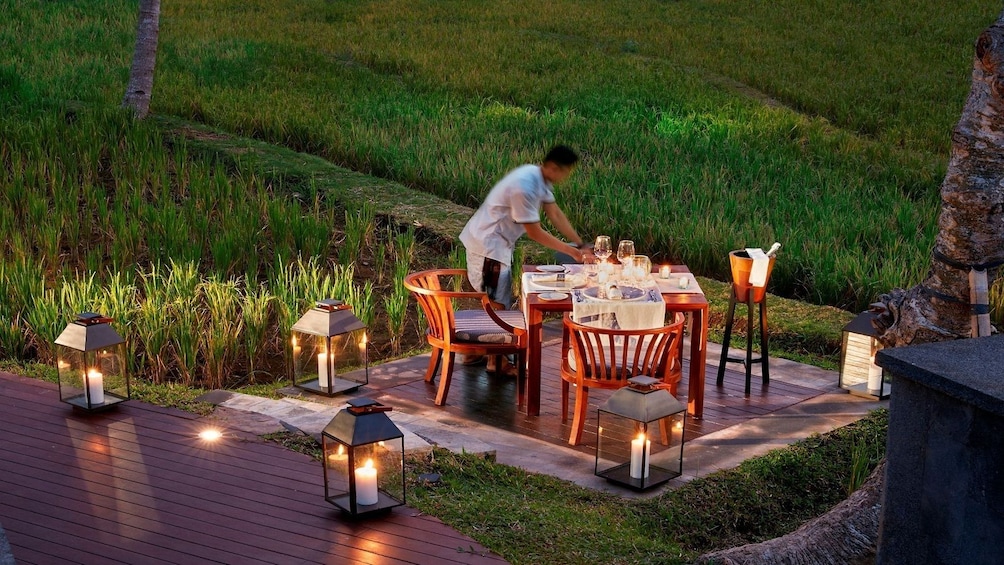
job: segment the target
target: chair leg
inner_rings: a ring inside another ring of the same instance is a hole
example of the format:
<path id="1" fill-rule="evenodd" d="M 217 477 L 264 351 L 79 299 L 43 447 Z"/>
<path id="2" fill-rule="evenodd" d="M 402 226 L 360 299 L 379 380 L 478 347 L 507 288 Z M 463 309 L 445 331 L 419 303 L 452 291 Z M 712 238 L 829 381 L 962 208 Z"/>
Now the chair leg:
<path id="1" fill-rule="evenodd" d="M 672 418 L 668 416 L 659 420 L 660 440 L 662 445 L 669 445 L 671 434 L 670 423 Z"/>
<path id="2" fill-rule="evenodd" d="M 561 414 L 561 418 L 562 422 L 567 421 L 568 413 L 568 403 L 570 387 L 570 383 L 562 378 L 561 385 L 561 401 L 562 405 Z"/>
<path id="3" fill-rule="evenodd" d="M 445 404 L 451 381 L 454 367 L 455 355 L 453 352 L 449 352 L 446 359 L 442 364 L 443 366 L 435 404 L 442 407 Z"/>
<path id="4" fill-rule="evenodd" d="M 570 445 L 578 445 L 581 441 L 581 437 L 583 433 L 584 423 L 587 416 L 588 402 L 588 388 L 583 386 L 577 386 L 576 398 L 573 418 L 569 440 Z"/>
<path id="5" fill-rule="evenodd" d="M 521 408 L 525 405 L 526 399 L 526 358 L 524 353 L 518 353 L 516 357 L 518 374 L 517 375 L 517 407 Z"/>
<path id="6" fill-rule="evenodd" d="M 424 379 L 425 382 L 432 382 L 436 371 L 442 359 L 443 349 L 433 347 L 431 353 L 430 360 Z"/>

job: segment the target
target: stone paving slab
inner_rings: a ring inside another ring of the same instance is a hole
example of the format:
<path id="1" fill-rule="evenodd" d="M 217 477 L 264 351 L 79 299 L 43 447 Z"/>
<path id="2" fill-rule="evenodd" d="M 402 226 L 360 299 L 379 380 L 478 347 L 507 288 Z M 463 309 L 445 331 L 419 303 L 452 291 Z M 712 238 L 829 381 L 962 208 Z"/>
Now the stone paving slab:
<path id="1" fill-rule="evenodd" d="M 0 524 L 0 565 L 17 565 L 15 560 L 4 530 Z"/>
<path id="2" fill-rule="evenodd" d="M 888 401 L 873 401 L 848 394 L 837 386 L 837 373 L 787 360 L 771 358 L 771 379 L 825 391 L 822 395 L 784 409 L 687 442 L 684 447 L 684 475 L 667 483 L 666 487 L 639 493 L 613 485 L 594 475 L 595 461 L 594 456 L 468 420 L 460 419 L 431 405 L 400 405 L 387 414 L 404 433 L 406 452 L 428 451 L 435 445 L 457 452 L 482 453 L 493 457 L 497 462 L 561 478 L 589 488 L 613 493 L 625 497 L 650 497 L 721 469 L 733 468 L 745 460 L 785 446 L 816 433 L 824 433 L 858 420 L 874 409 L 888 405 Z M 292 397 L 274 400 L 234 393 L 216 396 L 220 409 L 229 411 L 230 421 L 236 423 L 235 412 L 248 414 L 248 425 L 260 429 L 288 427 L 319 438 L 322 430 L 338 411 L 348 406 L 343 398 L 302 394 L 297 388 L 279 390 Z M 711 368 L 717 367 L 721 349 L 717 344 L 709 343 L 708 362 Z M 395 363 L 407 363 L 409 359 L 385 364 L 386 370 Z M 758 364 L 753 371 L 759 380 L 760 369 Z"/>

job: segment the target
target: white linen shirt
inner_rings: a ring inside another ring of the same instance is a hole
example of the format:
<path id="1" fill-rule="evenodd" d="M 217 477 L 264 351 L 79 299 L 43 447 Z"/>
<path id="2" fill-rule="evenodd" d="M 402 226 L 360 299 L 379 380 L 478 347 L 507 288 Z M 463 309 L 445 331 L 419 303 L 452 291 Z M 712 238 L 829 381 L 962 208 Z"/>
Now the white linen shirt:
<path id="1" fill-rule="evenodd" d="M 511 264 L 516 241 L 525 233 L 524 224 L 540 222 L 540 210 L 543 204 L 555 202 L 551 183 L 544 180 L 539 165 L 527 164 L 516 168 L 503 177 L 490 191 L 482 204 L 466 224 L 460 235 L 460 239 L 468 251 L 493 259 L 507 266 Z"/>

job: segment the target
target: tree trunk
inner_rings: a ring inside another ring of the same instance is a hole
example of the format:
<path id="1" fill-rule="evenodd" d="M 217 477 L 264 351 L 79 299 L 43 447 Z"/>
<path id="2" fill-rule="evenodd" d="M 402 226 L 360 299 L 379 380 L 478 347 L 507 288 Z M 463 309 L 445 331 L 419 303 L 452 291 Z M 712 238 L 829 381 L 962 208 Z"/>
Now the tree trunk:
<path id="1" fill-rule="evenodd" d="M 884 482 L 885 464 L 883 460 L 876 468 L 863 485 L 848 498 L 823 515 L 807 522 L 790 534 L 760 543 L 747 545 L 706 554 L 696 561 L 700 564 L 733 565 L 850 565 L 874 563 L 881 505 L 880 500 Z"/>
<path id="2" fill-rule="evenodd" d="M 941 187 L 942 208 L 939 220 L 939 231 L 931 256 L 931 269 L 922 283 L 908 290 L 896 289 L 880 298 L 885 310 L 876 321 L 880 334 L 877 338 L 887 347 L 973 337 L 971 315 L 984 313 L 970 307 L 969 273 L 971 269 L 986 270 L 989 286 L 1004 260 L 1004 16 L 1003 12 L 996 22 L 981 34 L 975 45 L 971 91 L 952 135 L 952 149 L 947 173 Z M 791 534 L 769 541 L 706 554 L 698 562 L 730 565 L 779 564 L 842 564 L 873 563 L 877 547 L 880 500 L 885 478 L 883 461 L 862 488 L 826 514 L 808 522 Z"/>
<path id="3" fill-rule="evenodd" d="M 999 266 L 1004 262 L 1004 12 L 998 20 L 981 34 L 975 45 L 971 91 L 952 135 L 952 149 L 947 173 L 941 187 L 942 208 L 939 220 L 939 231 L 931 256 L 931 269 L 922 283 L 908 290 L 896 289 L 879 299 L 887 309 L 877 320 L 880 341 L 887 347 L 973 337 L 970 320 L 969 273 L 971 268 L 988 269 L 988 284 L 992 284 Z"/>
<path id="4" fill-rule="evenodd" d="M 140 0 L 136 40 L 128 84 L 122 103 L 123 107 L 131 108 L 138 119 L 143 119 L 148 115 L 153 85 L 159 30 L 160 0 Z"/>

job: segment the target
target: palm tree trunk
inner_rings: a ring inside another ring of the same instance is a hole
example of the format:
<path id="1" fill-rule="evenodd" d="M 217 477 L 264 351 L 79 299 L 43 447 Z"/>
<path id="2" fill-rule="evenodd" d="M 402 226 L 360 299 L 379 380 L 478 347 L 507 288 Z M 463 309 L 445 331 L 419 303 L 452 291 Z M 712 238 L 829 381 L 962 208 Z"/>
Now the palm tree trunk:
<path id="1" fill-rule="evenodd" d="M 887 311 L 878 320 L 880 334 L 878 338 L 886 347 L 972 337 L 969 280 L 969 269 L 987 270 L 988 285 L 992 283 L 1000 265 L 1004 262 L 1004 12 L 998 20 L 981 34 L 975 45 L 971 90 L 960 119 L 952 134 L 952 149 L 947 173 L 941 188 L 942 208 L 939 220 L 939 231 L 931 256 L 931 268 L 923 283 L 907 290 L 896 289 L 880 298 Z"/>
<path id="2" fill-rule="evenodd" d="M 160 0 L 140 0 L 137 27 L 137 35 L 127 88 L 122 103 L 123 107 L 131 108 L 138 119 L 143 119 L 148 115 L 153 85 L 159 30 Z"/>

